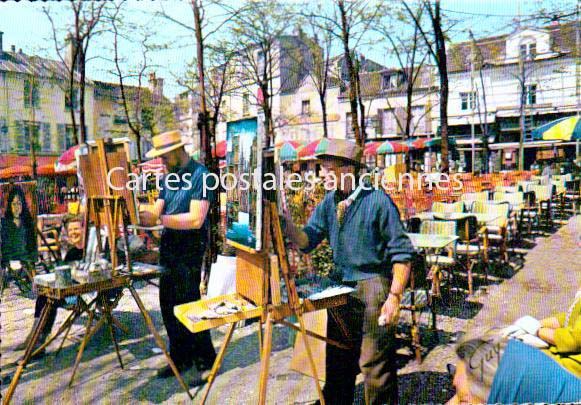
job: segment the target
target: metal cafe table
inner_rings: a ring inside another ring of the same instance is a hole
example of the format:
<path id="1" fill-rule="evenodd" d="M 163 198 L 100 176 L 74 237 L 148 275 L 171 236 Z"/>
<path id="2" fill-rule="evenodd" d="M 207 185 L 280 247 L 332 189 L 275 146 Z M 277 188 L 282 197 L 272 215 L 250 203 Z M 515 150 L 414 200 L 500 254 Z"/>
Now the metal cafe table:
<path id="1" fill-rule="evenodd" d="M 425 254 L 431 253 L 437 255 L 445 248 L 454 243 L 458 238 L 458 236 L 454 235 L 425 234 L 415 233 L 406 233 L 415 249 L 421 251 Z M 438 277 L 435 274 L 432 280 L 432 292 L 437 292 L 439 295 L 440 287 L 440 282 Z M 431 300 L 432 323 L 433 327 L 436 328 L 436 313 L 434 305 L 434 299 Z M 412 305 L 415 305 L 415 292 L 412 287 Z M 429 271 L 426 267 L 426 276 Z"/>
<path id="2" fill-rule="evenodd" d="M 496 220 L 500 217 L 498 214 L 492 213 L 445 213 L 433 212 L 424 212 L 418 213 L 414 215 L 415 218 L 419 218 L 421 221 L 437 219 L 446 220 L 459 220 L 467 217 L 472 216 L 476 217 L 478 224 L 482 226 L 490 223 Z"/>

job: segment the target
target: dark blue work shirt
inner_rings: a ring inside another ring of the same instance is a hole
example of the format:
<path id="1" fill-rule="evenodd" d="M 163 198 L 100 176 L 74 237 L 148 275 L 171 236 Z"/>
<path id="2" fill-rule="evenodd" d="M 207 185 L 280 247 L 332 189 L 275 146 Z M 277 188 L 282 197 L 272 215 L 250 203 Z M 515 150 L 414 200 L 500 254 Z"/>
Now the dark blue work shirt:
<path id="1" fill-rule="evenodd" d="M 176 173 L 180 180 L 166 181 L 170 175 L 172 179 L 176 179 L 176 174 L 167 174 L 160 183 L 161 187 L 159 198 L 165 202 L 161 215 L 170 215 L 186 213 L 190 212 L 190 201 L 195 200 L 208 200 L 210 204 L 214 203 L 215 192 L 210 188 L 216 183 L 213 177 L 206 177 L 207 188 L 204 194 L 204 175 L 209 173 L 207 168 L 194 160 L 190 160 L 187 165 Z M 162 236 L 160 248 L 160 264 L 167 266 L 176 266 L 182 263 L 200 269 L 207 243 L 208 235 L 208 215 L 201 229 L 184 230 L 164 229 Z"/>
<path id="2" fill-rule="evenodd" d="M 303 251 L 307 253 L 316 247 L 324 238 L 328 239 L 333 251 L 334 261 L 338 271 L 342 272 L 343 281 L 356 281 L 382 274 L 391 279 L 392 263 L 411 261 L 415 249 L 404 231 L 397 208 L 386 193 L 380 190 L 361 190 L 360 194 L 346 210 L 342 225 L 338 224 L 335 192 L 328 192 L 324 199 L 315 209 L 304 230 L 309 240 L 309 245 Z"/>

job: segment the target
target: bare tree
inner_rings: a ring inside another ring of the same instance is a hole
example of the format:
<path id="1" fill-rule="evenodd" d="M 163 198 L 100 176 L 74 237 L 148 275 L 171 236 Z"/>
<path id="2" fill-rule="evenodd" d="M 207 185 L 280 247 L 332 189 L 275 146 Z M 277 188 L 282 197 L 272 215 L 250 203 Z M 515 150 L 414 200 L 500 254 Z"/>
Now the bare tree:
<path id="1" fill-rule="evenodd" d="M 35 180 L 37 176 L 37 167 L 36 150 L 38 142 L 38 136 L 36 124 L 36 105 L 38 94 L 37 86 L 38 86 L 36 75 L 32 74 L 27 76 L 28 89 L 25 88 L 25 92 L 24 96 L 28 104 L 30 115 L 28 125 L 27 141 L 30 146 L 31 159 L 32 163 L 32 176 Z"/>
<path id="2" fill-rule="evenodd" d="M 319 101 L 321 105 L 323 128 L 323 137 L 328 139 L 328 130 L 327 93 L 331 81 L 336 78 L 332 76 L 331 67 L 331 50 L 333 42 L 332 28 L 329 21 L 315 22 L 315 18 L 311 15 L 305 19 L 305 25 L 310 29 L 309 33 L 310 37 L 301 30 L 300 35 L 301 41 L 307 45 L 309 49 L 309 62 L 304 65 L 307 69 L 307 74 L 311 81 L 318 95 Z M 319 24 L 323 24 L 325 29 L 319 30 Z M 296 56 L 301 57 L 302 54 Z"/>
<path id="3" fill-rule="evenodd" d="M 415 127 L 412 132 L 414 94 L 422 84 L 422 76 L 425 72 L 426 61 L 429 55 L 425 46 L 421 45 L 422 39 L 418 27 L 414 24 L 412 33 L 406 35 L 405 30 L 401 29 L 403 25 L 409 25 L 411 18 L 398 10 L 393 10 L 393 4 L 387 5 L 392 12 L 385 8 L 384 17 L 375 28 L 388 42 L 387 50 L 396 56 L 401 76 L 394 75 L 393 89 L 399 92 L 403 87 L 406 97 L 405 114 L 402 121 L 400 116 L 394 114 L 398 127 L 403 133 L 405 140 L 415 134 Z M 421 20 L 424 9 L 423 4 L 419 4 L 414 12 L 416 20 Z M 386 101 L 391 107 L 390 98 L 386 88 Z M 425 116 L 429 111 L 424 111 Z"/>
<path id="4" fill-rule="evenodd" d="M 150 68 L 149 63 L 149 53 L 151 49 L 149 41 L 152 34 L 147 31 L 142 31 L 133 25 L 125 23 L 125 19 L 122 13 L 122 7 L 125 2 L 121 1 L 115 5 L 107 16 L 113 36 L 113 59 L 114 69 L 110 72 L 116 77 L 119 84 L 119 88 L 123 110 L 128 127 L 135 139 L 137 150 L 137 155 L 138 163 L 141 163 L 142 152 L 141 149 L 141 142 L 144 129 L 143 115 L 142 113 L 147 103 L 153 102 L 153 95 L 148 95 L 146 91 L 142 86 L 146 71 Z M 139 63 L 132 69 L 130 68 L 124 69 L 123 65 L 127 62 L 120 54 L 121 41 L 134 42 L 137 36 L 141 55 Z M 132 79 L 137 81 L 137 86 L 127 86 L 126 81 Z"/>
<path id="5" fill-rule="evenodd" d="M 279 1 L 255 1 L 249 3 L 240 12 L 236 12 L 229 2 L 223 2 L 219 3 L 222 8 L 232 16 L 231 36 L 237 40 L 238 49 L 234 58 L 234 79 L 238 84 L 238 91 L 243 90 L 245 95 L 251 96 L 264 113 L 265 119 L 266 147 L 270 145 L 274 137 L 273 97 L 280 92 L 284 80 L 288 79 L 288 74 L 295 74 L 298 68 L 281 61 L 287 49 L 305 45 L 298 44 L 290 37 L 284 35 L 291 22 L 293 14 L 290 7 Z M 232 85 L 230 93 L 235 94 L 237 89 Z"/>
<path id="6" fill-rule="evenodd" d="M 357 0 L 346 2 L 342 0 L 335 0 L 332 10 L 319 8 L 315 10 L 302 14 L 312 18 L 316 25 L 321 31 L 328 32 L 340 42 L 348 79 L 348 93 L 351 115 L 351 127 L 355 138 L 358 145 L 364 145 L 366 136 L 365 131 L 365 111 L 361 92 L 360 73 L 365 67 L 362 60 L 354 50 L 363 46 L 364 38 L 379 16 L 383 1 L 378 1 L 371 4 L 362 0 Z"/>
<path id="7" fill-rule="evenodd" d="M 221 17 L 221 21 L 213 27 L 209 26 L 203 3 L 199 0 L 190 0 L 194 19 L 193 26 L 174 18 L 163 10 L 159 15 L 189 31 L 194 36 L 196 44 L 196 52 L 193 65 L 188 71 L 185 79 L 178 79 L 179 84 L 186 87 L 195 97 L 198 104 L 198 128 L 200 132 L 200 140 L 201 156 L 210 172 L 218 174 L 218 164 L 217 157 L 212 155 L 211 150 L 216 147 L 216 130 L 222 104 L 222 100 L 226 90 L 228 75 L 233 57 L 233 53 L 228 50 L 228 44 L 224 42 L 209 43 L 209 37 L 225 27 L 244 8 L 227 7 L 227 12 Z M 219 204 L 212 204 L 209 214 L 210 223 L 209 232 L 209 246 L 204 259 L 207 278 L 212 263 L 216 261 L 218 252 L 219 226 L 220 217 Z"/>
<path id="8" fill-rule="evenodd" d="M 478 71 L 482 96 L 482 104 L 480 101 L 480 97 L 477 97 L 476 101 L 481 129 L 482 136 L 481 138 L 484 150 L 483 163 L 483 168 L 485 173 L 488 172 L 489 148 L 488 140 L 489 132 L 489 127 L 487 119 L 488 115 L 488 111 L 486 97 L 486 88 L 484 82 L 483 70 L 485 63 L 481 48 L 477 44 L 474 36 L 472 30 L 469 29 L 469 34 L 471 41 L 473 59 L 472 61 L 473 65 Z M 482 113 L 482 108 L 484 109 L 483 114 Z"/>
<path id="9" fill-rule="evenodd" d="M 440 4 L 440 0 L 435 0 L 432 2 L 429 0 L 421 0 L 429 18 L 432 37 L 432 39 L 429 38 L 423 22 L 416 15 L 405 0 L 403 4 L 409 15 L 420 32 L 429 52 L 436 63 L 438 69 L 440 81 L 440 135 L 442 139 L 441 146 L 442 157 L 441 168 L 441 172 L 447 172 L 449 164 L 448 159 L 449 154 L 448 131 L 448 116 L 447 109 L 448 105 L 449 87 L 447 64 L 446 45 L 446 39 L 444 34 Z"/>
<path id="10" fill-rule="evenodd" d="M 88 50 L 92 39 L 101 33 L 99 27 L 107 2 L 87 2 L 80 0 L 75 0 L 68 3 L 72 13 L 72 25 L 66 28 L 67 36 L 64 44 L 58 40 L 58 30 L 53 18 L 51 9 L 45 7 L 43 10 L 51 25 L 54 45 L 59 58 L 66 67 L 68 75 L 68 101 L 71 106 L 71 116 L 73 135 L 75 143 L 83 143 L 87 141 L 85 108 L 86 68 Z M 79 112 L 80 138 L 78 135 L 76 122 L 75 109 L 76 92 L 75 83 L 78 83 L 79 95 Z M 68 63 L 63 53 L 65 46 L 70 46 L 71 55 Z"/>

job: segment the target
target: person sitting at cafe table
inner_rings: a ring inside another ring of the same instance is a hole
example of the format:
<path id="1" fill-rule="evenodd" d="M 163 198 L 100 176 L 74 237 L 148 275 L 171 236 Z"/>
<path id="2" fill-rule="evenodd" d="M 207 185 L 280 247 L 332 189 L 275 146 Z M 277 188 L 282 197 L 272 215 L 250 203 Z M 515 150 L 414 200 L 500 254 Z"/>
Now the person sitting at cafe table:
<path id="1" fill-rule="evenodd" d="M 321 171 L 327 190 L 333 189 L 315 209 L 306 226 L 301 229 L 296 228 L 290 217 L 285 218 L 285 234 L 304 252 L 311 252 L 324 238 L 329 241 L 333 251 L 335 265 L 344 284 L 351 285 L 356 289 L 346 305 L 335 309 L 338 315 L 349 329 L 351 349 L 347 350 L 326 344 L 326 383 L 323 391 L 326 404 L 353 404 L 356 375 L 362 370 L 365 381 L 365 395 L 368 404 L 398 403 L 397 372 L 395 357 L 395 326 L 399 318 L 400 302 L 410 275 L 410 265 L 414 249 L 403 228 L 398 210 L 388 195 L 383 190 L 372 190 L 369 183 L 353 184 L 360 162 L 361 148 L 349 141 L 333 139 L 330 143 L 327 153 L 316 156 L 322 160 Z M 327 337 L 337 341 L 344 340 L 339 324 L 333 317 L 329 317 L 327 327 Z M 340 181 L 343 174 L 346 181 Z"/>
<path id="2" fill-rule="evenodd" d="M 567 311 L 540 320 L 527 316 L 518 319 L 514 324 L 503 329 L 489 331 L 480 337 L 462 342 L 456 350 L 459 359 L 455 367 L 449 364 L 449 371 L 455 371 L 453 383 L 457 393 L 449 400 L 448 405 L 490 403 L 578 403 L 581 399 L 581 290 L 580 288 Z"/>
<path id="3" fill-rule="evenodd" d="M 64 218 L 64 227 L 66 231 L 67 241 L 66 252 L 63 260 L 66 264 L 75 261 L 81 261 L 84 255 L 82 218 L 79 216 L 70 216 Z M 40 295 L 36 299 L 33 325 L 29 333 L 24 342 L 17 346 L 15 350 L 24 350 L 32 337 L 35 329 L 38 325 L 42 311 L 47 304 L 47 297 Z M 60 301 L 56 305 L 52 307 L 47 315 L 46 322 L 40 333 L 39 337 L 35 345 L 35 349 L 43 344 L 49 336 L 56 319 L 57 311 L 57 306 L 64 305 L 64 301 Z M 44 350 L 36 355 L 40 356 L 44 354 Z"/>
<path id="4" fill-rule="evenodd" d="M 1 221 L 1 264 L 3 268 L 8 268 L 11 262 L 19 262 L 25 266 L 33 266 L 36 261 L 38 254 L 37 250 L 36 227 L 31 213 L 25 198 L 25 194 L 20 187 L 14 186 L 8 195 L 5 214 Z"/>

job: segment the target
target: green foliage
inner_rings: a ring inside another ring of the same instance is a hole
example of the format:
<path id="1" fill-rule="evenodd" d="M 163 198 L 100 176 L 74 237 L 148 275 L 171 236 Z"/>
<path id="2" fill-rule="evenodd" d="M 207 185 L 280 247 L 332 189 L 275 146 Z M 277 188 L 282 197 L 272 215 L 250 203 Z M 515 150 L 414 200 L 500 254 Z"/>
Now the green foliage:
<path id="1" fill-rule="evenodd" d="M 287 201 L 289 210 L 295 224 L 302 225 L 306 224 L 314 208 L 321 202 L 325 194 L 325 190 L 320 182 L 315 189 L 310 191 L 305 189 L 303 184 L 300 189 L 294 190 L 289 189 L 287 193 Z M 334 271 L 333 252 L 327 241 L 323 241 L 317 248 L 310 253 L 310 256 L 312 268 L 309 268 L 309 262 L 306 255 L 301 254 L 297 266 L 297 278 L 301 278 L 306 276 L 311 272 L 318 276 L 328 276 Z"/>

